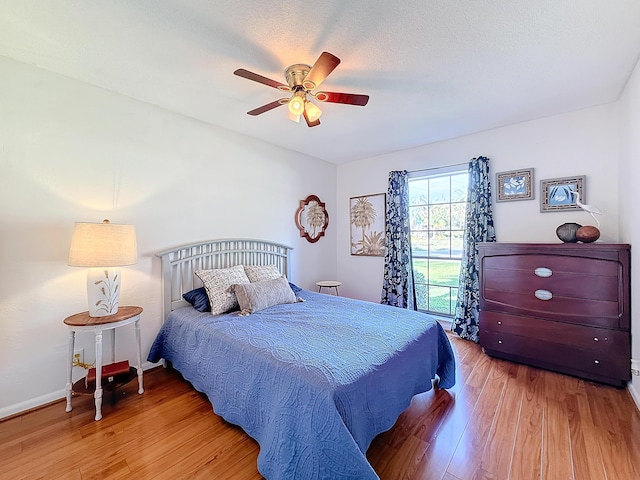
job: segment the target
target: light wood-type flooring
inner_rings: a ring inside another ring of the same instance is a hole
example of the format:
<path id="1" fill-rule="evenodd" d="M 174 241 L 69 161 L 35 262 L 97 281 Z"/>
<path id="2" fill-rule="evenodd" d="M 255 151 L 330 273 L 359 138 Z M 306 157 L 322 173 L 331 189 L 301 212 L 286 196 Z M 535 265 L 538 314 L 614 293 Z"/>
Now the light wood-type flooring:
<path id="1" fill-rule="evenodd" d="M 488 357 L 474 344 L 451 336 L 458 362 L 458 383 L 450 391 L 432 391 L 416 396 L 392 429 L 376 437 L 367 453 L 370 462 L 383 480 L 415 479 L 442 480 L 490 479 L 595 480 L 640 480 L 640 415 L 627 391 Z M 65 413 L 65 403 L 61 402 L 0 422 L 0 479 L 102 479 L 236 479 L 262 479 L 256 468 L 258 445 L 239 428 L 229 424 L 213 413 L 207 399 L 196 391 L 174 371 L 158 368 L 145 373 L 145 394 L 137 395 L 135 379 L 121 390 L 115 405 L 111 405 L 106 394 L 102 421 L 94 422 L 93 400 L 90 396 L 74 397 L 72 413 Z"/>

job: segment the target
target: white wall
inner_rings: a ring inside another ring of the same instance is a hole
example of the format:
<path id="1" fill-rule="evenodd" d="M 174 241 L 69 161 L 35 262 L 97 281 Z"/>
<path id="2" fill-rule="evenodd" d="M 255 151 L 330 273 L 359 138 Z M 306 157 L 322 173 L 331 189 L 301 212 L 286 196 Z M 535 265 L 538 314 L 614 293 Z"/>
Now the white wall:
<path id="1" fill-rule="evenodd" d="M 618 176 L 618 104 L 609 104 L 604 106 L 519 124 L 338 166 L 337 199 L 338 279 L 342 281 L 341 293 L 356 298 L 379 302 L 381 293 L 383 264 L 383 257 L 350 256 L 349 197 L 386 192 L 388 172 L 392 170 L 418 170 L 466 162 L 470 159 L 481 155 L 489 157 L 493 184 L 496 172 L 534 167 L 535 200 L 494 203 L 494 218 L 498 242 L 560 242 L 554 232 L 559 224 L 572 221 L 585 225 L 595 224 L 587 213 L 579 211 L 540 213 L 539 180 L 576 175 L 586 175 L 586 202 L 597 206 L 605 213 L 601 219 L 601 242 L 621 242 L 619 228 L 619 209 L 617 192 Z"/>
<path id="2" fill-rule="evenodd" d="M 86 269 L 66 266 L 73 222 L 110 220 L 137 226 L 139 264 L 123 268 L 121 304 L 136 304 L 145 308 L 142 318 L 143 356 L 147 353 L 161 323 L 159 262 L 153 253 L 183 243 L 216 238 L 246 237 L 272 240 L 294 246 L 291 280 L 305 288 L 313 288 L 316 279 L 336 277 L 335 255 L 336 251 L 336 166 L 218 128 L 24 64 L 0 57 L 0 418 L 64 396 L 68 331 L 61 321 L 70 314 L 86 310 Z M 317 194 L 327 205 L 330 221 L 326 236 L 313 245 L 300 237 L 293 218 L 299 202 L 310 194 Z M 118 330 L 118 359 L 133 358 L 133 333 L 125 328 Z M 86 361 L 93 361 L 93 336 L 79 334 L 76 344 L 84 348 Z"/>
<path id="3" fill-rule="evenodd" d="M 622 113 L 621 126 L 621 139 L 619 188 L 621 238 L 623 242 L 637 245 L 640 241 L 640 227 L 638 209 L 640 202 L 640 190 L 637 183 L 640 178 L 640 114 L 640 61 L 636 67 L 625 89 L 620 101 Z M 632 277 L 631 281 L 632 293 L 632 358 L 640 360 L 640 252 L 634 251 L 632 246 Z M 640 377 L 633 375 L 631 384 L 629 388 L 640 409 Z"/>

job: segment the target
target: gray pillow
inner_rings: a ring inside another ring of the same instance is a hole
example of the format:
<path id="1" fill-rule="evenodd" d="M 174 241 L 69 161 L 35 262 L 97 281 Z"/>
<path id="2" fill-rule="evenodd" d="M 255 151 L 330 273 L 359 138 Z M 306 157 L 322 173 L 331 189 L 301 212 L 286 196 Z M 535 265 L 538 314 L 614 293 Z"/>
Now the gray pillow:
<path id="1" fill-rule="evenodd" d="M 296 298 L 286 278 L 282 276 L 278 278 L 251 283 L 235 284 L 230 287 L 230 290 L 234 292 L 237 298 L 241 311 L 241 315 L 247 315 L 264 309 L 274 305 L 296 303 Z"/>

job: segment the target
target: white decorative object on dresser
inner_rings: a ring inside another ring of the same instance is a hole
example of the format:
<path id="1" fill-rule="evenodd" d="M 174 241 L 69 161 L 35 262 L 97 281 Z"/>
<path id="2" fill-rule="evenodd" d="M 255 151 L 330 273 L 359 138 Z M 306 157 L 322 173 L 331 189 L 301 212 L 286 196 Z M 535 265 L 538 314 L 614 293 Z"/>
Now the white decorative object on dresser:
<path id="1" fill-rule="evenodd" d="M 480 243 L 479 248 L 480 280 L 480 343 L 487 354 L 618 386 L 624 385 L 630 378 L 630 246 L 625 244 L 581 243 L 548 244 Z"/>

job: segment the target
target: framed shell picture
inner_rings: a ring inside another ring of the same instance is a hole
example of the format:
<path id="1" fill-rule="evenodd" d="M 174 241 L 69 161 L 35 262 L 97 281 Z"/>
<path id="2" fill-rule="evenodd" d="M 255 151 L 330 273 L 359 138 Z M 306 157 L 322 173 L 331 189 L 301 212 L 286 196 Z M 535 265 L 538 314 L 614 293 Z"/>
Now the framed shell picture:
<path id="1" fill-rule="evenodd" d="M 576 196 L 573 192 L 577 193 L 584 202 L 585 194 L 585 175 L 577 176 L 540 180 L 540 212 L 547 212 L 573 210 L 578 210 L 581 208 L 577 205 Z"/>
<path id="2" fill-rule="evenodd" d="M 497 202 L 513 201 L 520 200 L 531 200 L 534 198 L 533 183 L 533 168 L 532 168 L 496 173 Z"/>
<path id="3" fill-rule="evenodd" d="M 351 255 L 364 256 L 384 256 L 385 250 L 385 211 L 386 193 L 352 197 L 349 202 L 350 214 L 350 235 Z"/>

